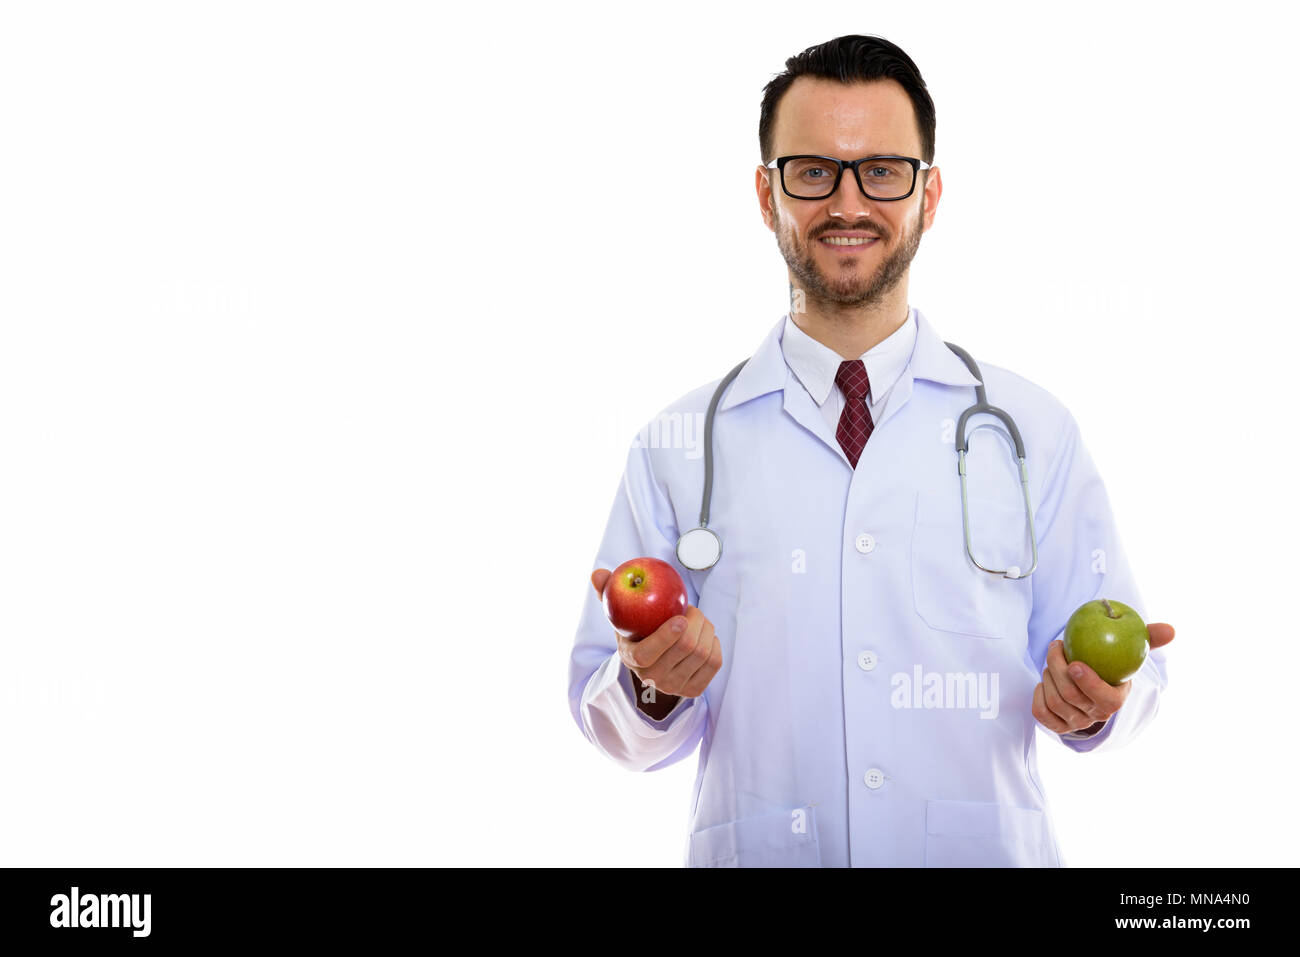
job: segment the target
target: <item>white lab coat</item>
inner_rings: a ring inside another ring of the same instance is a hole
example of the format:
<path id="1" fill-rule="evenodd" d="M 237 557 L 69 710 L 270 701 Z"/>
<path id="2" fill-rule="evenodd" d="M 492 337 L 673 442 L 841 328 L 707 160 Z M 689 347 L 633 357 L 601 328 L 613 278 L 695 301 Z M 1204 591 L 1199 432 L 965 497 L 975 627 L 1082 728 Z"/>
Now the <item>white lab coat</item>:
<path id="1" fill-rule="evenodd" d="M 588 582 L 570 665 L 568 699 L 575 722 L 598 750 L 629 770 L 658 770 L 701 748 L 684 859 L 691 866 L 1062 866 L 1048 801 L 1038 778 L 1032 697 L 1051 643 L 1079 604 L 1100 597 L 1119 599 L 1147 617 L 1115 527 L 1103 484 L 1067 409 L 1045 390 L 1006 370 L 980 361 L 989 402 L 1013 415 L 1025 443 L 1039 554 L 1039 566 L 1028 579 L 1011 580 L 975 569 L 965 553 L 955 441 L 955 421 L 975 400 L 975 378 L 918 311 L 913 354 L 853 470 L 819 409 L 783 360 L 781 318 L 730 387 L 716 414 L 714 483 L 710 524 L 724 541 L 721 560 L 704 573 L 681 569 L 673 551 L 680 531 L 697 525 L 703 481 L 702 421 L 717 379 L 671 404 L 634 441 L 593 567 L 613 568 L 634 556 L 656 556 L 682 570 L 690 599 L 716 627 L 724 664 L 701 697 L 684 700 L 661 722 L 635 708 L 630 680 L 598 598 Z M 983 565 L 1028 567 L 1029 543 L 1016 461 L 1003 437 L 978 424 L 998 421 L 984 413 L 969 420 L 968 482 L 973 546 Z M 1075 751 L 1114 749 L 1131 740 L 1154 716 L 1167 678 L 1164 652 L 1152 650 L 1120 711 L 1094 736 L 1050 735 Z"/>

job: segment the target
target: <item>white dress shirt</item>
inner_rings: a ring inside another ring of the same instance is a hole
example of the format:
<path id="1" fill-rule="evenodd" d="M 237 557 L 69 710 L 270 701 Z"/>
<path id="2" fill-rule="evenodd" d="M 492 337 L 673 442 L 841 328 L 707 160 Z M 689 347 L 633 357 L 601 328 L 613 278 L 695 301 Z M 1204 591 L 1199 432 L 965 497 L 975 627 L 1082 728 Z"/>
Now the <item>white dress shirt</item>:
<path id="1" fill-rule="evenodd" d="M 842 391 L 835 384 L 835 377 L 844 359 L 839 353 L 809 336 L 786 314 L 781 346 L 786 363 L 819 407 L 833 433 L 837 428 L 845 401 Z M 913 310 L 909 307 L 907 318 L 895 331 L 860 357 L 865 365 L 870 387 L 867 403 L 873 424 L 881 421 L 891 390 L 902 374 L 913 351 L 917 328 Z"/>

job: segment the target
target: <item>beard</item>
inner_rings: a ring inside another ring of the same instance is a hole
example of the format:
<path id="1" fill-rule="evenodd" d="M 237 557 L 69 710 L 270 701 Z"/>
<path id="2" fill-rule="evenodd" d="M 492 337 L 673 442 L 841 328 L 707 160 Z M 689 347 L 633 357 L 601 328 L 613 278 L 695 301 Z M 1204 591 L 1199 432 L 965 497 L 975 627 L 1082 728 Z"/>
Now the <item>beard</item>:
<path id="1" fill-rule="evenodd" d="M 813 245 L 821 242 L 818 238 L 805 242 L 795 236 L 792 224 L 780 218 L 779 206 L 773 205 L 772 212 L 778 247 L 798 285 L 809 298 L 823 302 L 851 306 L 867 305 L 879 301 L 898 284 L 906 273 L 919 247 L 924 223 L 925 201 L 922 192 L 922 201 L 909 227 L 905 222 L 903 236 L 873 270 L 865 265 L 866 255 L 851 256 L 831 274 L 827 274 L 818 263 Z M 875 221 L 851 225 L 838 225 L 820 232 L 828 232 L 834 229 L 861 229 L 880 237 L 876 245 L 887 242 L 887 238 L 880 233 Z"/>

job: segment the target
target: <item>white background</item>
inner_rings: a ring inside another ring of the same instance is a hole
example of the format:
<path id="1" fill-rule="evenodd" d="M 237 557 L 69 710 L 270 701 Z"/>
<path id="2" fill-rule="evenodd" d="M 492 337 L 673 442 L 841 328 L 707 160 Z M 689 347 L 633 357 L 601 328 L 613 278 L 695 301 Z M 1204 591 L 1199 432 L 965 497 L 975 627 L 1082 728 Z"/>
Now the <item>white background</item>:
<path id="1" fill-rule="evenodd" d="M 1175 624 L 1168 691 L 1155 724 L 1117 754 L 1074 754 L 1043 734 L 1039 759 L 1065 860 L 1074 866 L 1294 864 L 1297 431 L 1295 427 L 1296 71 L 1281 4 L 1093 3 L 1087 7 L 938 3 L 838 7 L 819 19 L 810 5 L 228 3 L 6 4 L 0 37 L 0 863 L 23 866 L 682 864 L 696 757 L 654 774 L 630 774 L 598 755 L 574 724 L 565 701 L 569 649 L 628 442 L 659 409 L 748 356 L 786 308 L 786 271 L 753 193 L 761 87 L 799 50 L 844 33 L 878 33 L 900 44 L 918 62 L 936 102 L 944 195 L 912 269 L 909 296 L 944 336 L 1046 388 L 1069 406 L 1101 471 L 1152 618 Z M 673 190 L 673 161 L 716 166 L 719 186 L 705 195 Z"/>

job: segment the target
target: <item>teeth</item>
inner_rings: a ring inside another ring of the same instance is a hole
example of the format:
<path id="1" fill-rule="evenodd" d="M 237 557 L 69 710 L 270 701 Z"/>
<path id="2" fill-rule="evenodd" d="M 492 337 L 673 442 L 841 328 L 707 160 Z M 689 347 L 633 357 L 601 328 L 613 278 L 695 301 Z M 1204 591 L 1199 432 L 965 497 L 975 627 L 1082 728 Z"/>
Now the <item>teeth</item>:
<path id="1" fill-rule="evenodd" d="M 863 245 L 875 239 L 877 237 L 868 237 L 864 238 L 852 237 L 823 237 L 821 241 L 833 245 L 847 246 L 854 245 Z"/>

